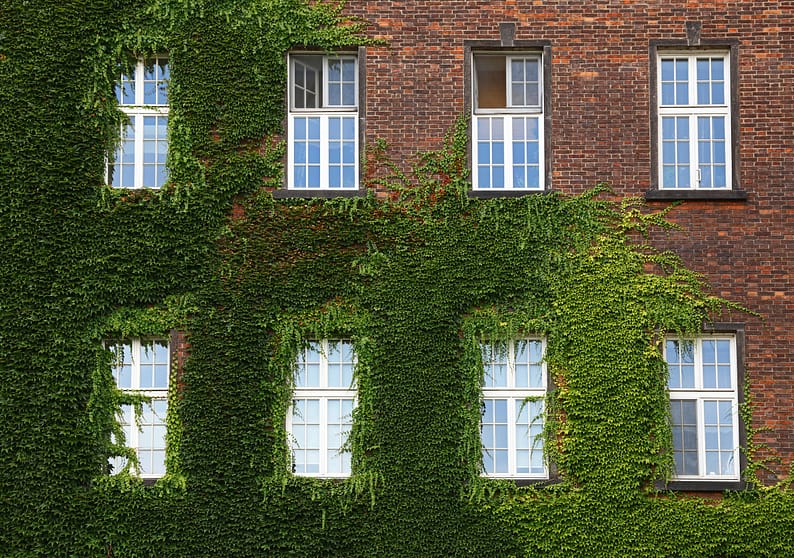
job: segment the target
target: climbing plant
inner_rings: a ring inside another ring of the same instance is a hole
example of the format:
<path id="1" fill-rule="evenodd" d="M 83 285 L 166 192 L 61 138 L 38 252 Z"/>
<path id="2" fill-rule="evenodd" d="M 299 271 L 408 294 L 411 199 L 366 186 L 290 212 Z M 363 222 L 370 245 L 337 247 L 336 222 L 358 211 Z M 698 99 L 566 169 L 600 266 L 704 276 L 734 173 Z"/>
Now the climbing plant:
<path id="1" fill-rule="evenodd" d="M 438 151 L 418 154 L 413 170 L 390 162 L 388 144 L 372 141 L 362 173 L 372 193 L 357 199 L 275 200 L 271 192 L 282 183 L 285 50 L 306 45 L 329 50 L 370 43 L 364 22 L 348 20 L 341 4 L 280 0 L 13 0 L 0 7 L 0 410 L 0 553 L 4 556 L 362 556 L 784 556 L 794 553 L 790 523 L 794 502 L 787 486 L 756 488 L 711 502 L 653 488 L 671 472 L 665 370 L 658 345 L 664 331 L 692 334 L 732 305 L 708 294 L 707 286 L 673 254 L 656 252 L 643 239 L 648 230 L 668 227 L 664 213 L 649 212 L 638 200 L 615 201 L 603 185 L 579 197 L 554 194 L 477 201 L 467 197 L 466 118 L 461 116 Z M 479 343 L 531 334 L 547 338 L 546 362 L 556 388 L 547 397 L 546 449 L 557 473 L 555 482 L 526 487 L 482 477 L 479 429 L 482 370 Z M 354 473 L 341 482 L 292 475 L 285 426 L 297 351 L 308 339 L 348 337 L 356 344 L 358 401 L 350 440 Z M 134 336 L 163 336 L 182 331 L 188 358 L 172 375 L 168 423 L 168 475 L 151 486 L 130 474 L 107 475 L 107 460 L 119 451 L 117 413 L 123 395 L 115 389 L 104 341 Z M 167 52 L 170 60 L 169 183 L 160 191 L 113 190 L 104 185 L 106 154 L 117 145 L 122 117 L 115 103 L 113 80 L 138 57 Z"/>

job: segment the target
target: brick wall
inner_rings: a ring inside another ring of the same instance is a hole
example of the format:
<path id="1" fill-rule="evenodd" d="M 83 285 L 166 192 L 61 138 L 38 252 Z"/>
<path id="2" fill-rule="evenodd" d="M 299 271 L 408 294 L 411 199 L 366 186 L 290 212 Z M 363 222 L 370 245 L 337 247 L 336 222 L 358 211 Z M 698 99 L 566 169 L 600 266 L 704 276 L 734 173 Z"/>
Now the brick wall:
<path id="1" fill-rule="evenodd" d="M 670 217 L 685 229 L 655 238 L 659 246 L 676 250 L 689 266 L 705 274 L 717 294 L 738 302 L 763 316 L 735 315 L 723 317 L 746 323 L 746 364 L 756 405 L 755 427 L 770 427 L 758 436 L 781 456 L 785 464 L 772 467 L 778 472 L 785 471 L 794 454 L 794 331 L 788 318 L 794 306 L 789 283 L 794 261 L 794 233 L 791 216 L 794 212 L 794 161 L 794 2 L 747 1 L 743 2 L 677 2 L 471 1 L 396 1 L 350 0 L 347 10 L 371 22 L 370 35 L 388 41 L 388 46 L 367 48 L 366 140 L 386 139 L 391 156 L 405 167 L 417 150 L 439 148 L 444 134 L 464 108 L 464 40 L 500 40 L 499 23 L 516 23 L 516 41 L 549 40 L 552 48 L 551 112 L 552 134 L 552 188 L 567 193 L 578 193 L 604 180 L 610 183 L 618 195 L 642 196 L 651 185 L 649 102 L 649 41 L 687 39 L 686 21 L 699 23 L 701 40 L 738 40 L 740 183 L 749 196 L 741 201 L 690 201 L 675 209 Z"/>

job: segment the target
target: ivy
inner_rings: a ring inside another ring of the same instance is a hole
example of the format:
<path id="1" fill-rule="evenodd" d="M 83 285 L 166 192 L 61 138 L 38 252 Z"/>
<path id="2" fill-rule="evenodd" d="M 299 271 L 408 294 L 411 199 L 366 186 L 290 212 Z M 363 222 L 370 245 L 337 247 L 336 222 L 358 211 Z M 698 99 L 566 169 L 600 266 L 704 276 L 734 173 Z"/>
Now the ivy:
<path id="1" fill-rule="evenodd" d="M 437 151 L 421 153 L 410 172 L 391 161 L 385 141 L 370 142 L 362 169 L 369 195 L 349 200 L 275 200 L 270 192 L 283 181 L 285 50 L 307 46 L 331 51 L 368 43 L 366 22 L 346 19 L 342 4 L 288 0 L 13 0 L 0 8 L 0 333 L 0 547 L 4 556 L 440 556 L 782 556 L 794 554 L 790 523 L 794 507 L 788 478 L 768 489 L 759 483 L 750 397 L 741 412 L 748 428 L 749 490 L 711 502 L 652 488 L 671 473 L 671 444 L 660 337 L 666 331 L 695 335 L 704 321 L 739 308 L 710 294 L 701 277 L 685 268 L 674 254 L 654 251 L 646 235 L 669 226 L 663 212 L 650 212 L 636 200 L 613 201 L 604 184 L 579 197 L 552 193 L 510 199 L 470 200 L 466 158 L 468 119 L 462 114 Z M 555 387 L 547 396 L 546 448 L 560 475 L 557 483 L 526 487 L 482 477 L 479 431 L 482 366 L 478 343 L 533 334 L 547 338 L 547 362 Z M 285 423 L 297 351 L 310 339 L 348 337 L 356 344 L 358 401 L 350 440 L 354 474 L 341 482 L 291 475 Z M 169 393 L 167 476 L 149 487 L 130 473 L 107 476 L 108 457 L 127 451 L 118 441 L 118 405 L 132 401 L 113 386 L 107 339 L 168 335 L 174 329 L 185 333 L 190 355 Z M 103 185 L 106 153 L 118 142 L 121 119 L 112 89 L 115 78 L 137 58 L 167 52 L 170 58 L 169 183 L 160 191 L 117 191 Z"/>

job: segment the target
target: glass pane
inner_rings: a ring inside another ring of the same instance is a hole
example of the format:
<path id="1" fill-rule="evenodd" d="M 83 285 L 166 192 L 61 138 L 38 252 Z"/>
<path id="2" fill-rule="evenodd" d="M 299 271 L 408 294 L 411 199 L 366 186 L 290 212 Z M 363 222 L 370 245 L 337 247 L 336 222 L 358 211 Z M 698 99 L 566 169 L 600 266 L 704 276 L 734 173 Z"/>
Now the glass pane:
<path id="1" fill-rule="evenodd" d="M 506 61 L 504 55 L 474 55 L 475 79 L 475 108 L 506 108 L 507 102 L 506 85 L 507 81 L 506 70 Z"/>
<path id="2" fill-rule="evenodd" d="M 321 155 L 320 142 L 311 141 L 306 143 L 307 149 L 307 154 L 308 160 L 311 165 L 319 165 Z M 319 183 L 319 178 L 317 181 L 311 180 L 310 183 L 313 184 Z"/>
<path id="3" fill-rule="evenodd" d="M 502 166 L 497 166 L 492 168 L 492 172 L 493 188 L 505 188 L 504 167 Z"/>
<path id="4" fill-rule="evenodd" d="M 478 164 L 486 164 L 490 163 L 490 143 L 484 142 L 478 142 Z"/>
<path id="5" fill-rule="evenodd" d="M 342 186 L 344 188 L 355 188 L 356 184 L 355 173 L 355 169 L 352 167 L 343 167 Z"/>
<path id="6" fill-rule="evenodd" d="M 329 160 L 329 164 L 337 164 L 341 163 L 341 145 L 337 142 L 329 142 L 328 150 Z"/>
<path id="7" fill-rule="evenodd" d="M 342 104 L 345 106 L 355 106 L 355 86 L 351 84 L 344 84 L 342 91 Z"/>
<path id="8" fill-rule="evenodd" d="M 313 188 L 318 188 L 321 186 L 320 179 L 320 168 L 317 166 L 313 166 L 308 169 L 307 186 Z M 319 153 L 319 146 L 317 150 Z"/>
<path id="9" fill-rule="evenodd" d="M 308 139 L 319 140 L 320 138 L 320 118 L 307 118 L 308 126 Z"/>
<path id="10" fill-rule="evenodd" d="M 494 165 L 504 165 L 504 143 L 500 142 L 494 142 L 492 145 L 492 159 Z"/>
<path id="11" fill-rule="evenodd" d="M 329 118 L 328 122 L 329 130 L 329 139 L 335 140 L 337 139 L 341 139 L 341 118 Z"/>
<path id="12" fill-rule="evenodd" d="M 509 472 L 508 457 L 508 450 L 496 450 L 495 453 L 494 466 L 495 472 L 500 473 L 505 473 Z"/>
<path id="13" fill-rule="evenodd" d="M 490 176 L 490 168 L 481 165 L 478 166 L 477 175 L 478 182 L 477 183 L 477 187 L 482 189 L 491 188 L 492 186 Z"/>
<path id="14" fill-rule="evenodd" d="M 524 97 L 524 88 L 522 84 L 512 83 L 511 89 L 512 105 L 517 106 L 526 106 L 527 102 Z"/>

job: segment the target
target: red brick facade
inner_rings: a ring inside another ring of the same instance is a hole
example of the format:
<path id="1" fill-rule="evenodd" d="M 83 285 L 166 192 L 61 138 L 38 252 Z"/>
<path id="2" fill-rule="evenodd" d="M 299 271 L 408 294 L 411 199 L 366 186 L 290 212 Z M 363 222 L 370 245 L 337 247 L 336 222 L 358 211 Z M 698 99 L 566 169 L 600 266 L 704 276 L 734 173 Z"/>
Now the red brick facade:
<path id="1" fill-rule="evenodd" d="M 794 2 L 745 1 L 741 2 L 674 2 L 468 1 L 392 1 L 350 0 L 347 11 L 370 22 L 369 36 L 387 41 L 389 46 L 366 48 L 365 141 L 386 140 L 391 158 L 405 165 L 417 151 L 438 148 L 445 133 L 465 108 L 464 41 L 500 41 L 500 23 L 515 23 L 515 41 L 547 41 L 551 44 L 550 168 L 552 189 L 566 193 L 579 193 L 605 180 L 619 196 L 643 196 L 652 188 L 651 75 L 651 43 L 676 40 L 680 45 L 734 44 L 738 55 L 737 81 L 739 129 L 733 141 L 738 143 L 738 188 L 746 193 L 746 200 L 688 200 L 669 215 L 685 230 L 658 237 L 657 244 L 680 253 L 687 265 L 705 274 L 715 293 L 744 305 L 762 317 L 735 313 L 718 319 L 746 324 L 745 366 L 755 404 L 753 427 L 760 430 L 755 441 L 767 444 L 783 461 L 771 467 L 778 475 L 784 473 L 794 458 L 794 332 L 788 316 L 794 307 L 790 285 L 794 259 L 794 151 Z M 668 202 L 653 201 L 652 207 L 664 207 Z"/>

